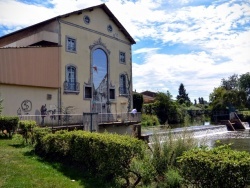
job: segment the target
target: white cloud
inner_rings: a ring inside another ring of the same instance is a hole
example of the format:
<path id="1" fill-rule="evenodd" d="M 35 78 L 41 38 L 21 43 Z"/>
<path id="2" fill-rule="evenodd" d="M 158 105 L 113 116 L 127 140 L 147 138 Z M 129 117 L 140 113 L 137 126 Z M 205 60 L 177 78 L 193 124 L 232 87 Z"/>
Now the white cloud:
<path id="1" fill-rule="evenodd" d="M 65 13 L 100 4 L 104 2 L 135 39 L 141 48 L 134 46 L 133 57 L 133 74 L 134 72 L 133 88 L 138 91 L 149 90 L 159 91 L 168 90 L 175 96 L 180 83 L 184 83 L 189 96 L 193 98 L 204 97 L 208 100 L 209 93 L 220 84 L 220 80 L 229 76 L 235 73 L 240 74 L 246 73 L 250 64 L 250 5 L 247 0 L 237 1 L 232 0 L 224 1 L 216 0 L 212 1 L 188 0 L 168 0 L 170 1 L 158 0 L 129 1 L 123 0 L 94 0 L 90 1 L 82 0 L 48 0 L 39 6 L 37 4 L 26 4 L 12 0 L 0 0 L 0 23 L 5 27 L 4 33 L 19 29 Z M 189 49 L 193 49 L 193 51 L 174 51 L 177 53 L 171 53 L 166 50 L 166 46 L 169 49 L 176 44 L 182 44 Z M 45 5 L 49 4 L 54 5 L 48 9 Z"/>
<path id="2" fill-rule="evenodd" d="M 136 54 L 147 53 L 151 52 L 152 53 L 158 50 L 160 48 L 143 48 L 133 51 L 133 54 Z"/>
<path id="3" fill-rule="evenodd" d="M 45 2 L 42 4 L 35 3 L 33 4 L 26 4 L 18 1 L 12 0 L 1 0 L 0 3 L 1 10 L 0 13 L 0 21 L 1 25 L 5 25 L 7 27 L 12 27 L 19 26 L 24 27 L 38 23 L 48 19 L 80 9 L 82 9 L 91 6 L 97 5 L 102 3 L 102 1 L 98 0 L 85 1 L 71 0 L 64 0 L 63 2 L 60 0 L 54 0 Z M 46 7 L 44 6 L 48 4 L 47 2 L 48 2 L 54 6 L 52 7 Z"/>

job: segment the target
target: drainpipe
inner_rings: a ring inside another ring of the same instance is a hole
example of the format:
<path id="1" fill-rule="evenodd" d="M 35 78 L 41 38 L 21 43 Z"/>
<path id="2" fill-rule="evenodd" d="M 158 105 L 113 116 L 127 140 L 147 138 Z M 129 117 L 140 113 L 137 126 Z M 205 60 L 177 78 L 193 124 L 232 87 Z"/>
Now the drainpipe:
<path id="1" fill-rule="evenodd" d="M 60 53 L 58 53 L 59 65 L 60 72 L 59 76 L 58 80 L 59 79 L 60 86 L 58 90 L 58 113 L 61 114 L 61 107 L 62 103 L 61 94 L 61 70 L 62 70 L 61 63 L 62 65 L 61 58 L 61 50 L 60 48 Z M 58 46 L 61 46 L 61 27 L 60 18 L 57 17 L 56 19 L 58 23 Z M 58 125 L 60 122 L 59 117 L 58 119 Z"/>

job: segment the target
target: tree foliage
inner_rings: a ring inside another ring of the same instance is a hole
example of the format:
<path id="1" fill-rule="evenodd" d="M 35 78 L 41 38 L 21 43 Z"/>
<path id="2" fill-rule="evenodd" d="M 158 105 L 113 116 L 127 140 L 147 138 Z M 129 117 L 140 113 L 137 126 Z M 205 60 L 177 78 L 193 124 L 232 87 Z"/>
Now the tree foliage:
<path id="1" fill-rule="evenodd" d="M 250 92 L 250 76 L 249 72 L 247 73 L 239 76 L 236 74 L 233 75 L 228 77 L 228 79 L 224 79 L 224 77 L 221 81 L 221 85 L 213 90 L 209 97 L 210 103 L 210 108 L 214 111 L 230 109 L 242 109 L 248 107 L 250 107 L 250 93 L 247 92 Z"/>
<path id="2" fill-rule="evenodd" d="M 143 104 L 143 95 L 139 93 L 134 93 L 133 96 L 133 107 L 135 110 L 136 108 L 138 112 L 141 112 Z"/>
<path id="3" fill-rule="evenodd" d="M 187 92 L 186 94 L 186 90 L 183 83 L 181 83 L 179 87 L 179 95 L 177 95 L 177 99 L 180 104 L 185 104 L 183 103 L 188 104 L 189 107 L 190 103 L 190 97 L 189 99 Z"/>
<path id="4" fill-rule="evenodd" d="M 241 90 L 246 92 L 247 99 L 247 103 L 246 104 L 249 109 L 250 107 L 250 73 L 248 72 L 246 73 L 241 75 L 239 79 L 239 86 Z"/>
<path id="5" fill-rule="evenodd" d="M 171 123 L 180 123 L 184 121 L 184 112 L 180 104 L 173 100 L 171 95 L 170 92 L 165 93 L 161 92 L 159 92 L 156 96 L 155 102 L 153 104 L 147 105 L 144 106 L 144 111 L 148 114 L 158 115 L 157 116 L 160 122 L 160 124 Z"/>
<path id="6" fill-rule="evenodd" d="M 159 119 L 161 124 L 165 123 L 168 119 L 170 107 L 172 102 L 171 97 L 172 97 L 170 93 L 171 92 L 167 92 L 166 94 L 162 92 L 159 92 L 156 96 L 154 110 L 156 114 Z"/>
<path id="7" fill-rule="evenodd" d="M 234 74 L 230 76 L 229 75 L 228 79 L 224 79 L 224 77 L 221 81 L 221 86 L 225 88 L 227 90 L 238 90 L 239 86 L 239 82 L 238 81 L 239 79 L 237 74 Z"/>
<path id="8" fill-rule="evenodd" d="M 232 107 L 240 109 L 245 107 L 246 102 L 247 98 L 246 99 L 246 94 L 244 91 L 232 90 L 227 90 L 223 87 L 217 87 L 219 88 L 214 88 L 213 92 L 211 93 L 209 97 L 210 101 L 210 109 L 211 107 L 212 111 L 225 110 L 231 107 Z"/>

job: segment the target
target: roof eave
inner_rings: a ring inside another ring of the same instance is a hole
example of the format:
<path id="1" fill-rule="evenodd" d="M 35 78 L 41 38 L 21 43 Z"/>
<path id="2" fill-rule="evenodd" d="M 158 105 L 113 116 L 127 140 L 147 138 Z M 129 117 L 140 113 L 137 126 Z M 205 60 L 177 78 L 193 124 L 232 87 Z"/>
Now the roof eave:
<path id="1" fill-rule="evenodd" d="M 54 17 L 52 18 L 38 23 L 21 29 L 5 35 L 1 37 L 0 38 L 1 39 L 15 34 L 19 32 L 21 32 L 25 30 L 45 23 L 48 22 L 59 19 L 59 18 L 63 17 L 67 17 L 71 15 L 72 14 L 82 14 L 83 11 L 86 10 L 92 11 L 95 8 L 102 8 L 106 14 L 110 17 L 118 27 L 124 34 L 130 42 L 132 44 L 136 44 L 135 40 L 131 37 L 131 36 L 119 21 L 109 9 L 104 3 L 99 5 L 94 6 L 79 10 L 68 13 Z"/>

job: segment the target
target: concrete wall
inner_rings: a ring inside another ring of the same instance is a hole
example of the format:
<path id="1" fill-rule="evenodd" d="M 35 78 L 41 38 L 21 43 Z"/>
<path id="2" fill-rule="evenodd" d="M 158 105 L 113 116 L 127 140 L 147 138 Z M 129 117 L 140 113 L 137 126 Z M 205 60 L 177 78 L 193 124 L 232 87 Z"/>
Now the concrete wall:
<path id="1" fill-rule="evenodd" d="M 47 108 L 47 111 L 56 109 L 58 105 L 58 89 L 48 88 L 31 87 L 23 86 L 8 85 L 0 84 L 0 91 L 1 97 L 3 100 L 3 110 L 2 115 L 23 115 L 27 114 L 32 115 L 40 115 L 40 109 L 42 105 L 46 104 Z M 51 95 L 51 99 L 47 98 L 47 94 Z"/>

